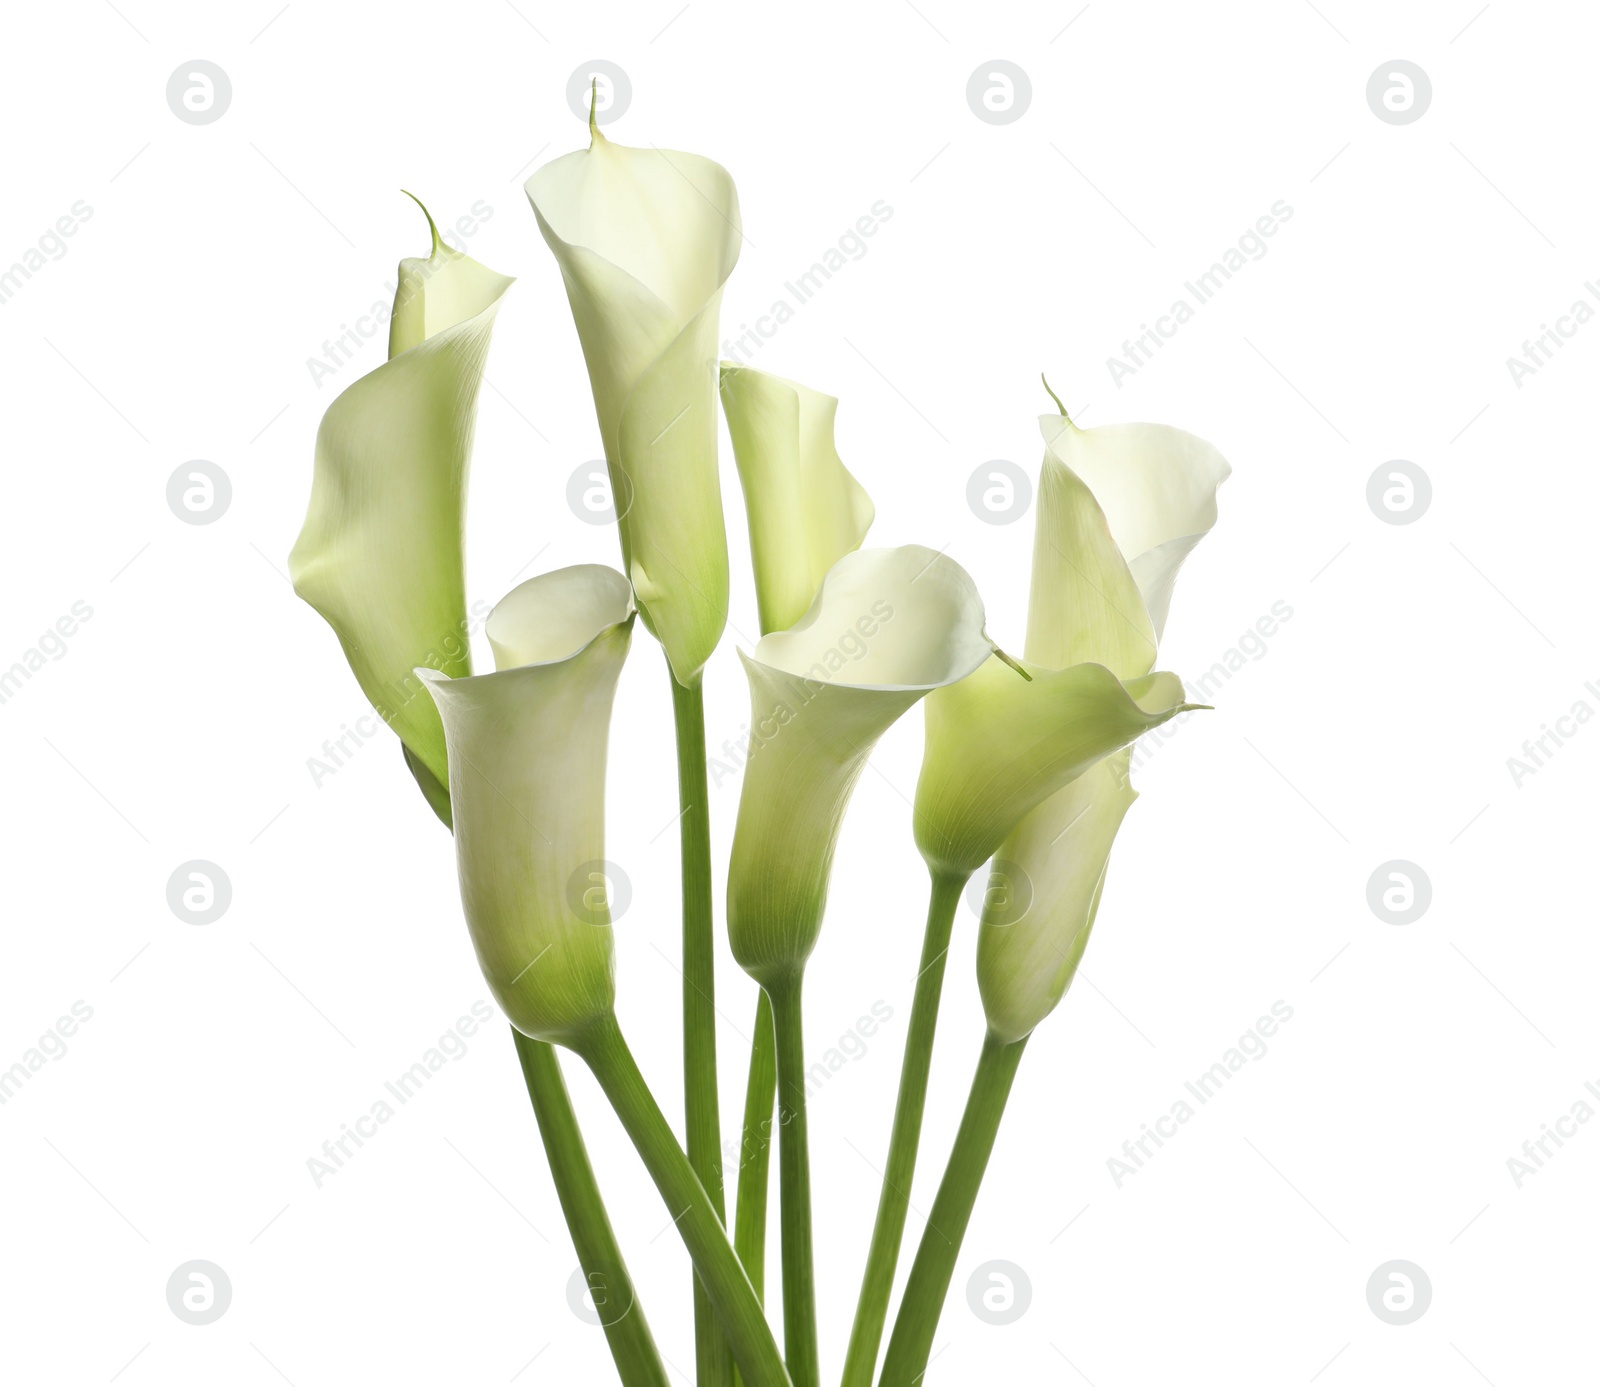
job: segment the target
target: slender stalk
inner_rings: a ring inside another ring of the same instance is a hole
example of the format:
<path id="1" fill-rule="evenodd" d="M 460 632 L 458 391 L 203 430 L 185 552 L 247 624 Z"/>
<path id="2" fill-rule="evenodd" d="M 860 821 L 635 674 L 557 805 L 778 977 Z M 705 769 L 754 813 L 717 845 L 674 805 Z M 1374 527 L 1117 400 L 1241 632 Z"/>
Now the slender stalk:
<path id="1" fill-rule="evenodd" d="M 714 929 L 703 694 L 701 684 L 685 689 L 668 670 L 673 696 L 679 779 L 682 906 L 683 1049 L 687 1156 L 719 1220 L 725 1221 L 715 1035 Z M 698 1387 L 731 1387 L 734 1366 L 717 1327 L 705 1290 L 698 1277 L 693 1286 Z"/>
<path id="2" fill-rule="evenodd" d="M 727 1237 L 722 1222 L 646 1084 L 612 1014 L 572 1041 L 570 1046 L 588 1063 L 645 1163 L 690 1254 L 746 1387 L 792 1387 L 762 1308 Z"/>
<path id="3" fill-rule="evenodd" d="M 879 1387 L 911 1387 L 922 1382 L 942 1307 L 1027 1038 L 1007 1045 L 991 1033 L 986 1035 L 969 1097 L 938 1194 L 915 1259 L 887 1351 Z"/>
<path id="4" fill-rule="evenodd" d="M 512 1033 L 560 1202 L 601 1319 L 622 1387 L 668 1387 L 669 1379 L 617 1244 L 587 1152 L 553 1046 L 524 1036 L 513 1028 Z"/>
<path id="5" fill-rule="evenodd" d="M 759 993 L 746 1094 L 735 1219 L 734 1246 L 759 1299 L 764 1299 L 764 1279 L 773 1110 L 777 1083 L 775 1038 L 771 1002 L 764 990 Z"/>
<path id="6" fill-rule="evenodd" d="M 776 1047 L 779 1110 L 781 1264 L 783 1281 L 784 1339 L 786 1362 L 795 1387 L 821 1387 L 816 1321 L 806 1089 L 800 978 L 770 989 Z"/>
<path id="7" fill-rule="evenodd" d="M 880 1199 L 841 1382 L 844 1387 L 871 1387 L 891 1296 L 917 1158 L 946 961 L 953 921 L 967 877 L 933 876 L 923 946 L 916 983 Z"/>

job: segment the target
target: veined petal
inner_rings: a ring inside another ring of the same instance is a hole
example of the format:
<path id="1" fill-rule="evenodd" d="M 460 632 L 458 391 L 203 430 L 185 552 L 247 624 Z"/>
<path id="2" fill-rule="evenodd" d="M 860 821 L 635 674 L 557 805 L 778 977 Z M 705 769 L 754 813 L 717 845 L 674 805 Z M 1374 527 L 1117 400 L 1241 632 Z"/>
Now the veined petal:
<path id="1" fill-rule="evenodd" d="M 834 428 L 838 399 L 768 373 L 726 362 L 721 367 L 721 395 L 746 504 L 762 633 L 785 630 L 795 624 L 809 609 L 823 578 L 839 559 L 860 546 L 875 515 L 868 493 L 845 468 L 835 447 Z"/>
<path id="2" fill-rule="evenodd" d="M 543 234 L 560 266 L 587 363 L 618 516 L 624 562 L 648 628 L 661 640 L 680 685 L 696 683 L 725 626 L 728 594 L 727 555 L 716 460 L 717 324 L 722 287 L 737 261 L 742 238 L 737 195 L 727 170 L 698 155 L 614 145 L 595 129 L 590 149 L 564 156 L 540 168 L 524 185 Z"/>
<path id="3" fill-rule="evenodd" d="M 750 744 L 729 871 L 728 921 L 733 954 L 758 982 L 768 985 L 798 973 L 818 939 L 836 839 L 854 786 L 878 737 L 927 692 L 964 678 L 986 660 L 993 646 L 983 632 L 983 605 L 969 576 L 955 562 L 919 545 L 849 553 L 830 570 L 806 616 L 788 631 L 767 635 L 744 660 L 752 697 Z"/>
<path id="4" fill-rule="evenodd" d="M 462 551 L 465 494 L 479 388 L 496 311 L 511 281 L 441 243 L 436 232 L 431 256 L 402 260 L 391 328 L 391 359 L 344 391 L 329 407 L 318 431 L 312 492 L 307 518 L 289 561 L 294 587 L 333 627 L 364 693 L 405 744 L 408 760 L 437 808 L 448 776 L 444 733 L 433 701 L 411 673 L 423 665 L 453 676 L 470 674 Z"/>
<path id="5" fill-rule="evenodd" d="M 926 750 L 915 800 L 914 825 L 918 847 L 933 870 L 968 875 L 990 858 L 1010 831 L 1031 810 L 1093 764 L 1186 709 L 1181 681 L 1173 673 L 1152 673 L 1124 683 L 1102 665 L 1081 663 L 1056 672 L 1029 665 L 1030 682 L 995 658 L 969 678 L 931 695 L 926 706 Z"/>
<path id="6" fill-rule="evenodd" d="M 996 870 L 1017 876 L 1009 886 L 1013 907 L 986 906 L 979 934 L 977 972 L 980 992 L 989 1029 L 1007 1043 L 1023 1039 L 1056 1007 L 1070 984 L 1086 946 L 1097 913 L 1112 845 L 1125 813 L 1137 797 L 1129 778 L 1130 751 L 1122 750 L 1098 762 L 1030 812 L 1010 834 L 996 856 Z M 1027 909 L 1015 918 L 1015 903 L 1027 899 Z"/>
<path id="7" fill-rule="evenodd" d="M 1039 422 L 1050 454 L 1089 486 L 1141 592 L 1158 640 L 1163 632 L 1177 573 L 1187 555 L 1217 522 L 1216 492 L 1232 468 L 1211 444 L 1191 434 L 1165 425 L 1134 423 L 1079 430 L 1062 415 L 1044 415 Z"/>
<path id="8" fill-rule="evenodd" d="M 629 647 L 633 609 L 631 589 L 620 573 L 602 566 L 586 565 L 542 575 L 515 588 L 492 612 L 487 627 L 500 669 L 493 674 L 456 678 L 426 668 L 415 671 L 439 706 L 449 751 L 450 787 L 463 907 L 481 968 L 499 1004 L 520 1032 L 544 1041 L 568 1040 L 611 1010 L 614 998 L 613 943 L 604 869 L 604 793 L 608 734 L 615 689 Z"/>

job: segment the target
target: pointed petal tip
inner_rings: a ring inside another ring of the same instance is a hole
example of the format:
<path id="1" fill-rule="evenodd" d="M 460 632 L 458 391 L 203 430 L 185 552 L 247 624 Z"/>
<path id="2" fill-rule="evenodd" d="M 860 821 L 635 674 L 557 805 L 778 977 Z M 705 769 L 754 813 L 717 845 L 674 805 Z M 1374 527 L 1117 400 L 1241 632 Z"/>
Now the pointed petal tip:
<path id="1" fill-rule="evenodd" d="M 401 189 L 402 193 L 413 200 L 422 211 L 427 220 L 431 236 L 430 258 L 438 256 L 444 248 L 442 240 L 435 221 L 426 205 L 413 193 L 405 189 Z"/>
<path id="2" fill-rule="evenodd" d="M 1061 415 L 1070 427 L 1077 428 L 1060 398 L 1049 385 L 1044 373 L 1041 371 L 1040 378 L 1044 388 L 1056 405 Z"/>

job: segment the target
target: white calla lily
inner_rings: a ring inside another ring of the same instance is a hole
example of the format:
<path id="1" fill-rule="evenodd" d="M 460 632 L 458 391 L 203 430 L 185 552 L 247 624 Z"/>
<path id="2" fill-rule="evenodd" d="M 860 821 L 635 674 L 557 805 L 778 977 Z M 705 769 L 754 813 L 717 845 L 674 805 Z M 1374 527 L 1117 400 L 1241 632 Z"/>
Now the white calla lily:
<path id="1" fill-rule="evenodd" d="M 1080 430 L 1064 414 L 1040 416 L 1049 456 L 1082 481 L 1091 491 L 1142 595 L 1158 641 L 1165 628 L 1175 579 L 1184 560 L 1217 522 L 1217 491 L 1232 471 L 1216 447 L 1194 435 L 1166 425 L 1135 423 Z"/>
<path id="2" fill-rule="evenodd" d="M 429 216 L 434 243 L 429 257 L 402 259 L 392 318 L 389 361 L 351 385 L 329 407 L 318 430 L 313 485 L 307 518 L 289 560 L 293 587 L 333 626 L 364 694 L 403 741 L 409 763 L 437 812 L 448 820 L 446 742 L 438 713 L 411 671 L 425 665 L 455 677 L 471 673 L 463 566 L 464 506 L 478 395 L 496 312 L 511 281 L 441 242 Z"/>
<path id="3" fill-rule="evenodd" d="M 856 551 L 837 561 L 804 618 L 790 629 L 765 636 L 743 660 L 751 688 L 751 738 L 729 871 L 728 918 L 733 955 L 753 977 L 768 988 L 798 976 L 815 943 L 821 923 L 833 853 L 849 797 L 876 741 L 899 716 L 930 692 L 966 678 L 989 658 L 993 647 L 983 629 L 983 603 L 968 574 L 955 562 L 921 546 Z"/>
<path id="4" fill-rule="evenodd" d="M 790 629 L 806 615 L 828 573 L 843 556 L 858 549 L 875 515 L 870 497 L 842 463 L 833 439 L 837 399 L 775 375 L 724 361 L 721 376 L 721 396 L 744 496 L 762 634 Z M 771 1123 L 777 1083 L 776 1042 L 771 999 L 763 989 L 757 1000 L 742 1138 L 734 1245 L 759 1291 L 765 1258 Z M 751 672 L 751 682 L 768 686 L 763 696 L 776 703 L 773 672 Z M 808 1330 L 800 1329 L 796 1338 L 809 1341 Z"/>
<path id="5" fill-rule="evenodd" d="M 1178 676 L 1163 671 L 1123 682 L 1103 665 L 1085 662 L 1058 671 L 1027 664 L 1028 681 L 995 658 L 969 678 L 930 697 L 926 710 L 926 749 L 915 801 L 914 822 L 918 846 L 933 873 L 965 879 L 994 854 L 1007 834 L 1035 807 L 1097 762 L 1188 708 Z"/>
<path id="6" fill-rule="evenodd" d="M 1027 815 L 999 848 L 979 934 L 977 975 L 989 1031 L 1006 1043 L 1023 1040 L 1064 996 L 1085 950 L 1097 914 L 1112 845 L 1126 813 L 1137 797 L 1129 779 L 1130 752 L 1123 750 L 1094 765 Z"/>
<path id="7" fill-rule="evenodd" d="M 1216 522 L 1216 491 L 1231 469 L 1215 448 L 1192 435 L 1163 425 L 1133 424 L 1078 431 L 1064 416 L 1044 416 L 1040 422 L 1047 446 L 1040 487 L 1026 655 L 1047 664 L 1066 658 L 1099 658 L 1126 678 L 1141 676 L 1154 663 L 1155 645 L 1132 635 L 1148 610 L 1148 631 L 1160 638 L 1179 565 Z M 1070 985 L 1094 924 L 1116 833 L 1137 795 L 1129 781 L 1129 754 L 1119 754 L 1101 762 L 1045 801 L 1021 822 L 997 852 L 1002 871 L 1017 874 L 1031 903 L 1019 920 L 1003 907 L 987 908 L 979 937 L 978 980 L 991 1030 L 1007 1043 L 1023 1039 L 1057 1005 Z M 1070 536 L 1103 530 L 1118 541 L 1117 555 L 1099 552 L 1076 568 L 1062 566 Z M 1125 580 L 1137 581 L 1142 604 L 1131 612 Z"/>
<path id="8" fill-rule="evenodd" d="M 962 1122 L 901 1302 L 880 1381 L 895 1384 L 920 1381 L 926 1370 L 939 1316 L 1016 1071 L 1030 1034 L 1066 992 L 1082 956 L 1101 901 L 1111 845 L 1135 794 L 1128 782 L 1129 752 L 1121 751 L 1087 766 L 1024 816 L 998 848 L 999 889 L 987 891 L 978 949 L 978 976 L 988 1029 Z M 1041 421 L 1048 447 L 1040 484 L 1026 658 L 1038 667 L 1061 670 L 1061 677 L 1092 668 L 1142 701 L 1174 696 L 1175 676 L 1151 673 L 1179 565 L 1216 521 L 1215 492 L 1230 469 L 1213 447 L 1181 431 L 1149 424 L 1078 431 L 1063 414 Z M 895 1130 L 909 1129 L 909 1139 L 893 1142 L 873 1250 L 892 1275 L 905 1200 L 890 1189 L 910 1185 L 910 1162 L 896 1146 L 914 1147 L 926 1064 L 910 1080 L 909 1118 L 904 1077 Z M 866 1363 L 876 1351 L 885 1298 L 864 1294 L 851 1354 Z M 918 1039 L 924 987 L 920 978 L 910 1026 Z M 935 705 L 930 701 L 930 750 Z M 856 1384 L 847 1364 L 846 1387 Z"/>
<path id="9" fill-rule="evenodd" d="M 524 185 L 544 237 L 559 264 L 587 364 L 617 511 L 624 563 L 647 626 L 663 644 L 678 683 L 695 685 L 727 622 L 728 568 L 717 460 L 718 316 L 723 285 L 737 262 L 742 239 L 737 193 L 725 168 L 699 155 L 618 145 L 606 139 L 591 119 L 592 146 L 545 164 Z"/>
<path id="10" fill-rule="evenodd" d="M 885 1319 L 915 1164 L 946 955 L 960 891 L 974 871 L 999 850 L 996 871 L 1022 879 L 990 879 L 980 934 L 978 973 L 993 1045 L 1000 1051 L 1029 1032 L 1042 997 L 1062 995 L 1087 941 L 1112 840 L 1132 799 L 1122 747 L 1189 708 L 1176 675 L 1152 672 L 1175 570 L 1215 517 L 1214 490 L 1228 468 L 1212 448 L 1178 431 L 1143 425 L 1079 432 L 1063 414 L 1042 420 L 1047 449 L 1038 490 L 1025 682 L 996 658 L 966 681 L 931 694 L 926 707 L 926 748 L 913 811 L 917 842 L 934 880 L 880 1204 L 843 1378 L 847 1387 L 870 1383 Z M 1106 478 L 1120 507 L 1113 523 L 1067 458 Z M 1137 569 L 1129 564 L 1118 537 L 1141 556 Z M 1182 482 L 1169 485 L 1162 468 L 1180 470 Z"/>
<path id="11" fill-rule="evenodd" d="M 793 381 L 725 361 L 721 369 L 721 395 L 746 506 L 762 633 L 786 630 L 805 616 L 823 580 L 838 559 L 860 546 L 875 516 L 871 498 L 840 460 L 833 435 L 838 400 Z"/>
<path id="12" fill-rule="evenodd" d="M 660 640 L 670 665 L 680 758 L 680 837 L 684 879 L 683 944 L 685 1119 L 690 1159 L 719 1214 L 722 1210 L 716 1072 L 714 953 L 701 681 L 703 668 L 725 630 L 729 589 L 728 560 L 717 463 L 718 318 L 723 286 L 737 261 L 743 237 L 735 185 L 725 168 L 699 155 L 615 145 L 600 132 L 591 106 L 591 146 L 542 166 L 524 185 L 544 238 L 558 261 L 586 361 L 616 508 L 623 558 L 645 625 Z M 720 1378 L 722 1351 L 699 1285 L 695 1289 L 697 1374 L 705 1381 Z"/>
<path id="13" fill-rule="evenodd" d="M 494 674 L 453 679 L 433 669 L 416 671 L 438 702 L 447 738 L 462 901 L 481 968 L 498 1002 L 523 1035 L 568 1046 L 590 1066 L 653 1177 L 696 1264 L 708 1303 L 745 1381 L 755 1387 L 787 1387 L 788 1378 L 758 1300 L 726 1235 L 723 1221 L 651 1095 L 617 1023 L 614 1008 L 614 950 L 604 849 L 606 752 L 615 688 L 629 648 L 635 608 L 632 587 L 620 573 L 600 565 L 581 565 L 536 577 L 512 591 L 491 613 L 486 629 L 499 666 Z M 624 1375 L 631 1381 L 665 1381 L 653 1360 L 634 1359 Z"/>
<path id="14" fill-rule="evenodd" d="M 450 785 L 463 907 L 480 964 L 498 1003 L 519 1031 L 536 1039 L 570 1044 L 613 1010 L 613 935 L 604 878 L 604 793 L 607 744 L 616 684 L 629 648 L 634 607 L 630 586 L 620 573 L 604 566 L 582 565 L 533 578 L 512 591 L 492 611 L 486 628 L 496 655 L 497 673 L 456 678 L 425 668 L 416 670 L 439 707 L 449 751 Z"/>
<path id="15" fill-rule="evenodd" d="M 1161 625 L 1148 606 L 1158 600 L 1163 620 L 1177 568 L 1215 518 L 1215 489 L 1228 466 L 1209 444 L 1165 426 L 1131 425 L 1081 432 L 1062 414 L 1041 419 L 1047 450 L 1039 484 L 1026 657 L 1033 684 L 1008 679 L 998 660 L 974 678 L 930 697 L 927 710 L 927 747 L 917 797 L 918 846 L 934 870 L 966 875 L 982 865 L 1027 813 L 1102 758 L 1188 708 L 1177 676 L 1152 673 Z M 1066 459 L 1073 458 L 1103 475 L 1118 497 L 1118 525 L 1137 550 L 1143 585 L 1090 487 Z M 1130 465 L 1119 472 L 1115 460 L 1123 454 Z M 1164 468 L 1181 480 L 1164 483 Z"/>
<path id="16" fill-rule="evenodd" d="M 777 1062 L 785 1357 L 794 1382 L 819 1382 L 801 996 L 804 967 L 820 933 L 834 851 L 852 791 L 878 738 L 899 716 L 930 692 L 967 677 L 988 659 L 993 647 L 984 630 L 983 602 L 963 568 L 933 550 L 916 545 L 850 552 L 830 569 L 806 615 L 789 630 L 768 634 L 743 658 L 752 693 L 751 735 L 728 878 L 728 926 L 733 955 L 771 999 Z"/>

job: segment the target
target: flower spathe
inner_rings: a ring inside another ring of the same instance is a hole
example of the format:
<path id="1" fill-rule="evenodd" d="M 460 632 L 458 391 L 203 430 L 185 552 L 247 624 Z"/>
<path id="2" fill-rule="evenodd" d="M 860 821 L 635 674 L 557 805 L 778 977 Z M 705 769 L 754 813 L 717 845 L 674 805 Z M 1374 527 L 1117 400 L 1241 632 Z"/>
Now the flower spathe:
<path id="1" fill-rule="evenodd" d="M 721 395 L 746 506 L 760 621 L 763 633 L 789 629 L 806 614 L 824 577 L 840 557 L 859 548 L 874 518 L 874 507 L 864 488 L 846 469 L 835 447 L 834 424 L 838 400 L 793 381 L 725 361 L 721 369 Z"/>
<path id="2" fill-rule="evenodd" d="M 790 629 L 765 636 L 743 660 L 751 690 L 751 747 L 744 778 L 729 870 L 728 925 L 734 957 L 764 987 L 797 978 L 818 937 L 835 846 L 851 793 L 874 744 L 895 720 L 929 692 L 967 677 L 988 659 L 994 647 L 985 633 L 983 604 L 971 579 L 957 563 L 921 545 L 849 553 L 831 568 L 806 615 Z"/>
<path id="3" fill-rule="evenodd" d="M 434 229 L 431 255 L 401 260 L 387 362 L 346 389 L 329 407 L 318 430 L 312 493 L 305 523 L 289 559 L 293 588 L 333 626 L 363 692 L 404 743 L 408 761 L 437 811 L 448 816 L 445 736 L 436 708 L 411 672 L 423 665 L 457 676 L 471 673 L 463 567 L 464 504 L 479 388 L 497 309 L 511 281 L 442 243 Z"/>
<path id="4" fill-rule="evenodd" d="M 543 235 L 559 264 L 588 369 L 617 512 L 624 564 L 648 629 L 661 641 L 679 684 L 695 685 L 726 624 L 729 578 L 717 462 L 718 316 L 723 285 L 737 262 L 742 239 L 737 193 L 725 168 L 699 155 L 612 144 L 591 120 L 592 145 L 540 167 L 524 185 Z"/>
<path id="5" fill-rule="evenodd" d="M 926 703 L 926 750 L 915 799 L 914 822 L 917 844 L 932 871 L 965 878 L 990 858 L 1010 831 L 1034 808 L 1097 762 L 1190 707 L 1177 676 L 1163 671 L 1123 682 L 1102 665 L 1084 662 L 1057 671 L 1026 663 L 1027 681 L 996 657 L 967 679 L 941 690 Z"/>
<path id="6" fill-rule="evenodd" d="M 536 577 L 514 589 L 492 610 L 486 629 L 498 663 L 496 673 L 455 678 L 433 670 L 417 670 L 440 710 L 449 752 L 450 786 L 463 908 L 482 971 L 501 1007 L 518 1030 L 536 1039 L 569 1043 L 613 1010 L 613 942 L 604 872 L 604 792 L 608 735 L 615 689 L 630 643 L 634 606 L 628 582 L 605 565 L 580 565 Z"/>
<path id="7" fill-rule="evenodd" d="M 1215 446 L 1183 430 L 1160 424 L 1132 423 L 1082 430 L 1060 414 L 1040 416 L 1040 424 L 1047 446 L 1047 467 L 1053 462 L 1087 486 L 1141 594 L 1157 640 L 1164 631 L 1176 576 L 1185 559 L 1217 522 L 1217 491 L 1232 470 Z M 1047 592 L 1030 601 L 1030 640 L 1035 607 L 1049 614 L 1058 598 Z"/>
<path id="8" fill-rule="evenodd" d="M 1040 482 L 1026 656 L 1047 665 L 1074 659 L 1098 659 L 1125 679 L 1137 680 L 1153 666 L 1178 567 L 1216 522 L 1216 491 L 1231 469 L 1215 448 L 1192 435 L 1164 425 L 1132 424 L 1080 431 L 1063 416 L 1043 416 L 1041 426 L 1047 446 Z M 1055 1008 L 1069 987 L 1094 926 L 1116 833 L 1136 797 L 1129 778 L 1131 754 L 1123 750 L 1088 769 L 1025 816 L 998 851 L 998 857 L 1032 901 L 1019 920 L 1004 908 L 986 907 L 979 936 L 978 980 L 989 1028 L 1007 1044 L 1023 1039 Z"/>

